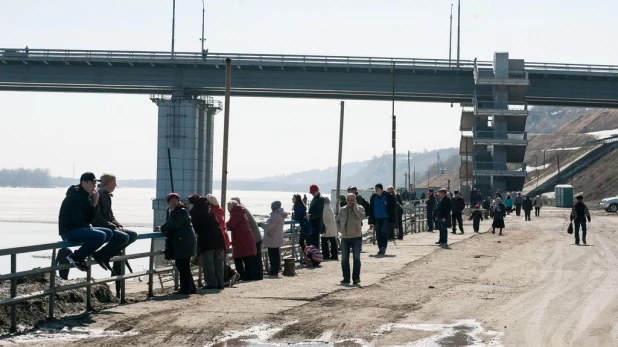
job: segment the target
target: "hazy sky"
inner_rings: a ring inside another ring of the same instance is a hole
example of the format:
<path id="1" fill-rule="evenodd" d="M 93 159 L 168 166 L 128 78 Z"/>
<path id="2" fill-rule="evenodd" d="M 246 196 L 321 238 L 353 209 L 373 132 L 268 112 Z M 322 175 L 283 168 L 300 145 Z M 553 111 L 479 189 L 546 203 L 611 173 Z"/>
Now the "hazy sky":
<path id="1" fill-rule="evenodd" d="M 240 53 L 269 53 L 448 58 L 449 12 L 451 1 L 391 0 L 374 1 L 362 0 L 206 0 L 206 45 L 211 52 Z M 146 95 L 77 94 L 0 92 L 0 167 L 42 167 L 51 169 L 54 175 L 72 176 L 73 164 L 77 175 L 86 170 L 115 173 L 123 178 L 155 178 L 157 110 Z M 461 59 L 491 60 L 495 51 L 509 51 L 511 57 L 540 62 L 617 64 L 618 43 L 616 39 L 615 16 L 618 11 L 618 1 L 524 0 L 513 1 L 470 0 L 462 2 Z M 171 44 L 172 0 L 117 0 L 95 1 L 71 0 L 0 0 L 0 48 L 47 48 L 169 51 Z M 237 98 L 233 96 L 231 104 L 229 179 L 269 176 L 309 169 L 337 166 L 339 100 Z M 400 152 L 458 146 L 460 108 L 449 104 L 411 103 L 398 102 L 396 106 L 399 133 L 398 146 Z M 346 101 L 344 162 L 362 160 L 390 151 L 390 102 Z M 198 0 L 176 0 L 176 51 L 200 51 L 202 2 Z M 216 119 L 215 160 L 215 177 L 221 176 L 222 114 Z M 457 2 L 454 9 L 453 57 L 456 53 Z"/>

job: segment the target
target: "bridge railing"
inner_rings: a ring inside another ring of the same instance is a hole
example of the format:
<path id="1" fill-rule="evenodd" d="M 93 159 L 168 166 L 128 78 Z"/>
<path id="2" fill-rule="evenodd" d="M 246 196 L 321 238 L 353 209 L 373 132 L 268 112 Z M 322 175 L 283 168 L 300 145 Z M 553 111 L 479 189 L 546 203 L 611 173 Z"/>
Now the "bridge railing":
<path id="1" fill-rule="evenodd" d="M 179 63 L 224 62 L 227 58 L 232 59 L 233 64 L 243 64 L 266 65 L 273 64 L 280 65 L 287 64 L 318 65 L 327 66 L 331 65 L 360 66 L 391 67 L 412 67 L 417 66 L 454 68 L 454 61 L 446 59 L 430 59 L 346 56 L 294 55 L 264 54 L 209 53 L 205 54 L 198 52 L 179 52 L 135 51 L 74 50 L 29 49 L 0 48 L 0 59 L 13 60 L 43 60 L 76 61 L 99 60 L 112 62 L 116 60 L 121 61 L 143 61 L 155 63 Z M 465 60 L 460 60 L 460 68 L 472 68 L 474 62 Z M 483 66 L 491 66 L 491 62 L 477 62 Z"/>

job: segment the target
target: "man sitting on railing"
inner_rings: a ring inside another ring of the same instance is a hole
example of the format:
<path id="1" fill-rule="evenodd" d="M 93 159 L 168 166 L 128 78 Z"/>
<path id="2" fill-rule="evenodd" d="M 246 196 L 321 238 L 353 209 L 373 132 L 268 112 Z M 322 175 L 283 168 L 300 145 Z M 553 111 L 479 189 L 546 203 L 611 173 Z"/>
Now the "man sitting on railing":
<path id="1" fill-rule="evenodd" d="M 121 254 L 122 250 L 137 239 L 137 233 L 133 231 L 125 229 L 115 218 L 112 208 L 112 194 L 117 186 L 115 175 L 109 174 L 103 174 L 101 177 L 101 186 L 98 190 L 99 194 L 99 202 L 96 207 L 96 213 L 95 218 L 92 224 L 95 227 L 101 227 L 113 230 L 113 238 L 127 239 L 124 244 L 112 248 L 109 244 L 96 253 L 100 255 L 103 265 L 115 275 L 120 275 L 122 262 L 114 262 L 113 269 L 109 264 L 110 258 Z M 119 290 L 120 282 L 116 283 L 117 290 Z"/>
<path id="2" fill-rule="evenodd" d="M 86 258 L 94 254 L 104 243 L 109 241 L 113 245 L 117 246 L 126 243 L 129 239 L 112 239 L 113 231 L 107 228 L 93 227 L 91 224 L 94 219 L 99 198 L 98 192 L 96 188 L 96 178 L 94 174 L 90 172 L 85 172 L 80 178 L 80 184 L 69 187 L 67 191 L 66 196 L 62 203 L 59 214 L 59 234 L 64 241 L 80 242 L 84 244 L 71 255 L 67 256 L 67 260 L 78 269 L 82 271 L 87 271 Z"/>

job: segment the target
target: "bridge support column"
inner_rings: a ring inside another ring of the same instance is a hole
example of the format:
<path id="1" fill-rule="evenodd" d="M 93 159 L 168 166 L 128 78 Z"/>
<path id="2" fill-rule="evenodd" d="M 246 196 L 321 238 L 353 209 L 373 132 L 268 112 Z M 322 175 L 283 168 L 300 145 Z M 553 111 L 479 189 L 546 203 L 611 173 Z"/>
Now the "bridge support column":
<path id="1" fill-rule="evenodd" d="M 167 204 L 165 200 L 166 195 L 173 191 L 178 193 L 184 202 L 190 194 L 197 194 L 204 195 L 212 191 L 213 167 L 214 115 L 221 110 L 220 102 L 215 102 L 212 98 L 188 94 L 183 91 L 177 91 L 170 97 L 166 96 L 152 97 L 151 99 L 158 107 L 158 131 L 156 195 L 152 205 L 154 214 L 153 223 L 155 227 L 164 223 L 166 218 Z M 170 155 L 168 159 L 168 149 Z"/>

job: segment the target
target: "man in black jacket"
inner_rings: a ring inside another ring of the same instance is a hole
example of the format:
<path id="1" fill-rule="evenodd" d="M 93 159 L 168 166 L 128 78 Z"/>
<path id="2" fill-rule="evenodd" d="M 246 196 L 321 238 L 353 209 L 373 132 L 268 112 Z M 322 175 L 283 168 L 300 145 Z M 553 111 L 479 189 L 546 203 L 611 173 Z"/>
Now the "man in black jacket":
<path id="1" fill-rule="evenodd" d="M 451 208 L 451 201 L 447 195 L 447 191 L 445 188 L 441 188 L 438 193 L 439 193 L 440 201 L 438 206 L 437 215 L 437 222 L 440 233 L 440 237 L 438 242 L 435 243 L 440 245 L 440 247 L 447 248 L 448 246 L 448 228 L 451 220 L 450 216 Z"/>
<path id="2" fill-rule="evenodd" d="M 452 213 L 452 234 L 456 234 L 456 224 L 458 223 L 461 234 L 464 234 L 463 225 L 463 221 L 462 214 L 465 208 L 465 203 L 464 199 L 460 196 L 459 191 L 454 191 L 454 197 L 452 200 L 452 209 L 451 207 Z"/>
<path id="3" fill-rule="evenodd" d="M 122 262 L 114 262 L 113 269 L 109 264 L 110 258 L 121 254 L 122 250 L 137 239 L 137 233 L 133 231 L 124 228 L 115 218 L 112 208 L 112 195 L 117 185 L 115 176 L 111 174 L 103 174 L 101 177 L 101 186 L 98 190 L 99 194 L 99 202 L 96 208 L 96 214 L 92 226 L 99 227 L 108 228 L 114 231 L 111 242 L 95 254 L 108 269 L 112 271 L 112 275 L 120 275 Z M 120 282 L 116 282 L 117 292 L 118 293 Z M 127 240 L 122 244 L 120 243 L 124 240 Z M 111 244 L 117 247 L 109 246 Z"/>
<path id="4" fill-rule="evenodd" d="M 356 203 L 361 206 L 365 209 L 365 216 L 367 217 L 369 216 L 368 212 L 369 208 L 369 203 L 358 193 L 358 189 L 354 186 L 351 186 L 347 188 L 348 193 L 352 193 L 355 195 L 356 199 Z"/>
<path id="5" fill-rule="evenodd" d="M 530 218 L 531 211 L 533 207 L 532 201 L 529 196 L 530 195 L 526 195 L 524 200 L 522 204 L 525 216 L 525 221 L 531 221 L 531 216 Z"/>
<path id="6" fill-rule="evenodd" d="M 311 235 L 311 245 L 315 246 L 318 249 L 320 249 L 320 240 L 321 236 L 325 231 L 323 222 L 324 200 L 320 193 L 318 185 L 310 185 L 310 192 L 313 196 L 309 209 L 308 213 L 305 218 L 309 219 L 313 231 Z"/>
<path id="7" fill-rule="evenodd" d="M 396 225 L 397 219 L 396 220 L 397 204 L 395 198 L 392 194 L 384 191 L 383 186 L 381 183 L 375 185 L 375 193 L 370 197 L 369 220 L 369 225 L 374 226 L 379 250 L 378 255 L 384 255 L 386 251 L 391 225 Z"/>
<path id="8" fill-rule="evenodd" d="M 427 208 L 427 220 L 428 230 L 426 231 L 433 232 L 434 226 L 434 218 L 433 214 L 435 205 L 436 204 L 436 200 L 433 189 L 429 189 L 427 201 L 426 200 Z"/>
<path id="9" fill-rule="evenodd" d="M 574 234 L 575 238 L 575 244 L 578 245 L 580 244 L 579 231 L 581 226 L 582 232 L 582 241 L 585 246 L 586 244 L 587 228 L 586 223 L 586 219 L 589 224 L 591 221 L 591 216 L 589 211 L 587 207 L 583 201 L 583 196 L 580 195 L 576 197 L 577 201 L 574 205 L 571 212 L 570 217 L 571 222 L 575 221 L 574 222 L 575 226 Z"/>
<path id="10" fill-rule="evenodd" d="M 99 195 L 96 189 L 96 178 L 94 174 L 89 171 L 81 175 L 79 184 L 69 187 L 67 191 L 66 196 L 61 205 L 59 215 L 59 234 L 63 240 L 83 243 L 80 248 L 66 258 L 73 266 L 82 271 L 87 271 L 86 258 L 94 254 L 96 250 L 104 244 L 112 239 L 112 230 L 106 228 L 92 227 L 91 224 L 94 219 L 96 211 L 96 207 L 99 201 Z"/>

